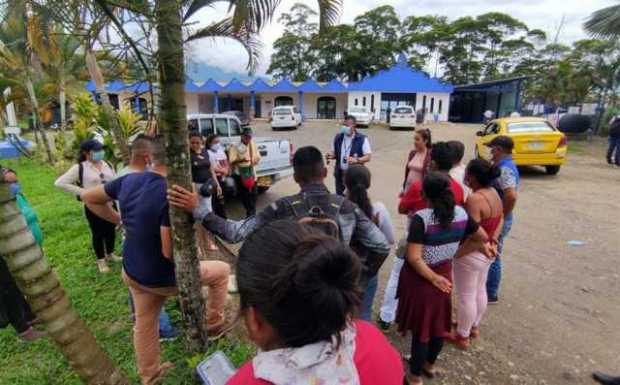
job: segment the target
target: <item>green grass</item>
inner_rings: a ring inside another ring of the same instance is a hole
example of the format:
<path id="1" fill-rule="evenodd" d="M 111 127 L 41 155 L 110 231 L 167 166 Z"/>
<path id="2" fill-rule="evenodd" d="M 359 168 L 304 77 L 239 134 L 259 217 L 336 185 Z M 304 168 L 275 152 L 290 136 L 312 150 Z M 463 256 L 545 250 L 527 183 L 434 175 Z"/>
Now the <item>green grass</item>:
<path id="1" fill-rule="evenodd" d="M 97 272 L 94 254 L 90 245 L 90 235 L 86 221 L 82 213 L 82 206 L 75 198 L 55 188 L 53 183 L 56 176 L 53 169 L 28 160 L 4 161 L 4 165 L 17 171 L 24 193 L 37 212 L 45 237 L 43 247 L 46 256 L 57 273 L 75 308 L 95 335 L 97 340 L 114 361 L 134 383 L 139 384 L 133 352 L 130 311 L 127 304 L 127 289 L 121 278 L 119 264 L 112 265 L 113 273 L 102 275 Z M 30 344 L 20 342 L 11 326 L 0 330 L 0 385 L 32 385 L 81 384 L 51 339 L 42 339 Z M 166 379 L 165 384 L 195 384 L 193 369 L 201 357 L 188 357 L 183 350 L 182 339 L 162 343 L 162 359 L 174 362 L 176 367 Z M 255 353 L 253 346 L 235 337 L 229 337 L 211 345 L 207 354 L 216 350 L 224 350 L 236 366 L 250 358 Z M 167 307 L 176 325 L 180 325 L 178 308 L 175 301 L 168 301 Z"/>

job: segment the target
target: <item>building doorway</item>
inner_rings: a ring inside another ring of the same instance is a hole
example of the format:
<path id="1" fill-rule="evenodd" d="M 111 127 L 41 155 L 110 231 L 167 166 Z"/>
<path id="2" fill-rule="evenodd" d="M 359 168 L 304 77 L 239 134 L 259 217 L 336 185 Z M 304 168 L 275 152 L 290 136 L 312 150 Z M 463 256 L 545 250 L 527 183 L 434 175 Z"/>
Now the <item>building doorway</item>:
<path id="1" fill-rule="evenodd" d="M 336 99 L 333 97 L 327 96 L 317 98 L 317 119 L 336 119 Z"/>
<path id="2" fill-rule="evenodd" d="M 391 112 L 398 106 L 412 106 L 415 110 L 416 102 L 416 93 L 381 93 L 381 106 L 380 116 L 381 120 L 388 121 L 389 123 L 389 117 Z"/>
<path id="3" fill-rule="evenodd" d="M 279 96 L 274 99 L 274 107 L 283 106 L 290 106 L 294 105 L 293 98 L 289 96 Z"/>

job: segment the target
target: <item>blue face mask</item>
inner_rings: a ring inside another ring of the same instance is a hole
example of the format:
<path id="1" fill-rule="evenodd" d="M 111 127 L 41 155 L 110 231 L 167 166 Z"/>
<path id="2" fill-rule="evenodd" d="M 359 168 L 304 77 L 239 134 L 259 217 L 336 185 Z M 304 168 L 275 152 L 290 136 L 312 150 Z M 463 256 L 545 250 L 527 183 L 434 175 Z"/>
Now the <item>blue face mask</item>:
<path id="1" fill-rule="evenodd" d="M 106 153 L 102 150 L 98 151 L 94 151 L 92 154 L 92 160 L 95 161 L 102 161 L 104 158 L 105 154 Z"/>
<path id="2" fill-rule="evenodd" d="M 340 127 L 340 133 L 344 134 L 345 135 L 350 135 L 351 133 L 351 127 L 344 125 Z"/>
<path id="3" fill-rule="evenodd" d="M 18 194 L 21 193 L 21 187 L 20 183 L 16 182 L 10 184 L 10 192 L 12 197 L 14 197 Z"/>
<path id="4" fill-rule="evenodd" d="M 216 144 L 212 144 L 210 148 L 212 152 L 218 152 L 222 147 L 220 143 L 214 143 Z"/>

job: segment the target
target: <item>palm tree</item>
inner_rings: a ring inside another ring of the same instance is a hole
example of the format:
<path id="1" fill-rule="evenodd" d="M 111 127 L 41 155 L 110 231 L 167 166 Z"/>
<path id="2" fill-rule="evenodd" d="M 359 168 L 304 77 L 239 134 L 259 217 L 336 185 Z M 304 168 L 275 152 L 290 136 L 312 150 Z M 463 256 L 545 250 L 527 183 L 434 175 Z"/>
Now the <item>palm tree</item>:
<path id="1" fill-rule="evenodd" d="M 584 24 L 584 28 L 595 37 L 609 39 L 616 39 L 620 38 L 620 4 L 611 6 L 595 11 Z"/>
<path id="2" fill-rule="evenodd" d="M 100 348 L 91 332 L 72 307 L 69 299 L 59 281 L 28 228 L 15 200 L 11 195 L 8 183 L 0 182 L 0 254 L 5 260 L 20 289 L 26 296 L 35 313 L 43 322 L 51 337 L 78 375 L 84 384 L 117 385 L 129 385 L 129 381 L 116 367 L 105 352 Z"/>
<path id="3" fill-rule="evenodd" d="M 0 70 L 7 81 L 12 82 L 11 86 L 17 88 L 24 88 L 30 102 L 35 132 L 35 139 L 37 134 L 41 136 L 49 163 L 54 163 L 54 156 L 48 139 L 40 118 L 39 96 L 41 81 L 41 62 L 39 54 L 46 51 L 44 33 L 37 27 L 37 19 L 32 15 L 28 15 L 26 4 L 18 0 L 7 11 L 7 15 L 0 26 Z"/>
<path id="4" fill-rule="evenodd" d="M 168 185 L 175 184 L 189 188 L 191 184 L 188 137 L 185 100 L 185 72 L 183 48 L 185 42 L 206 37 L 225 37 L 233 39 L 241 43 L 248 53 L 248 69 L 253 72 L 259 56 L 258 51 L 259 45 L 255 37 L 265 24 L 271 20 L 280 1 L 276 0 L 227 0 L 231 16 L 221 21 L 197 30 L 184 39 L 183 28 L 185 23 L 200 10 L 215 4 L 217 0 L 185 0 L 179 1 L 155 0 L 153 8 L 149 2 L 95 0 L 113 21 L 115 17 L 107 8 L 119 7 L 144 16 L 154 25 L 157 33 L 158 49 L 155 56 L 157 60 L 160 95 L 160 123 L 167 141 L 168 163 Z M 171 213 L 177 281 L 179 286 L 179 299 L 182 310 L 187 349 L 192 352 L 204 351 L 207 344 L 206 328 L 203 321 L 204 307 L 204 298 L 196 294 L 201 292 L 195 239 L 192 222 L 184 212 L 171 208 Z M 320 26 L 321 30 L 337 21 L 342 0 L 319 0 Z M 131 38 L 126 34 L 122 36 L 131 43 Z M 118 20 L 113 23 L 118 26 Z"/>

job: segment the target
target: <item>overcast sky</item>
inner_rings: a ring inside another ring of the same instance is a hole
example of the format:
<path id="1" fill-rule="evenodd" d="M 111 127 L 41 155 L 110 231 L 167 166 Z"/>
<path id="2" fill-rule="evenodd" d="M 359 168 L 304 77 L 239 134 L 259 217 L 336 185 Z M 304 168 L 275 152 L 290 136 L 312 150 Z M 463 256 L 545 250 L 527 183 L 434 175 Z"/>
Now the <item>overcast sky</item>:
<path id="1" fill-rule="evenodd" d="M 389 2 L 372 0 L 344 0 L 340 23 L 351 23 L 356 16 L 381 5 L 390 4 L 395 8 L 401 20 L 410 15 L 424 15 L 428 14 L 445 15 L 451 20 L 468 15 L 473 16 L 493 11 L 507 13 L 522 21 L 532 29 L 536 28 L 544 30 L 552 40 L 564 15 L 565 21 L 559 37 L 560 42 L 568 43 L 586 37 L 582 27 L 585 18 L 594 11 L 618 3 L 614 0 L 414 0 L 393 0 Z M 215 42 L 202 40 L 192 46 L 189 53 L 193 61 L 206 63 L 229 71 L 244 72 L 247 61 L 247 56 L 241 46 L 234 42 L 224 40 Z M 273 42 L 282 34 L 283 28 L 277 21 L 280 14 L 289 10 L 296 0 L 283 0 L 274 19 L 261 33 L 260 38 L 264 46 L 258 74 L 264 74 L 269 65 Z M 213 8 L 207 8 L 200 11 L 192 20 L 198 24 L 205 25 L 226 15 L 227 8 L 222 4 Z M 305 3 L 316 9 L 316 1 L 305 0 Z"/>

